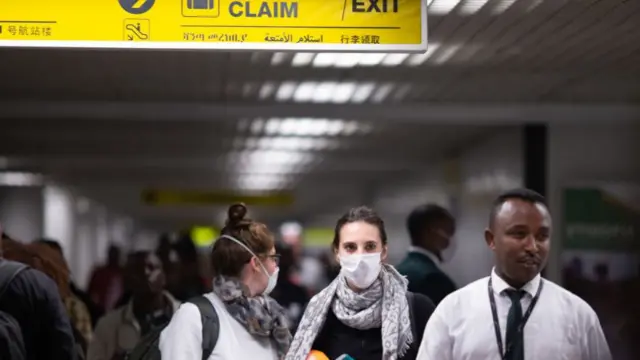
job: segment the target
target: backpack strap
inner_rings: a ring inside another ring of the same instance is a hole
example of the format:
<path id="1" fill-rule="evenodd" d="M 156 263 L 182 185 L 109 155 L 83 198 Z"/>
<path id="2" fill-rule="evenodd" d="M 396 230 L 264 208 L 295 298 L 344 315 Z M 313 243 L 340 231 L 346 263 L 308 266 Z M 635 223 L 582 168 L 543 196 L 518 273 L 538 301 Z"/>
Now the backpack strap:
<path id="1" fill-rule="evenodd" d="M 410 320 L 412 329 L 413 339 L 417 339 L 418 333 L 416 327 L 416 320 L 414 314 L 414 300 L 415 298 L 413 293 L 409 291 L 408 290 L 406 294 L 407 298 L 409 311 Z"/>
<path id="2" fill-rule="evenodd" d="M 28 268 L 28 266 L 22 263 L 0 259 L 0 299 L 1 299 L 9 285 L 18 274 L 24 270 Z"/>
<path id="3" fill-rule="evenodd" d="M 197 306 L 201 314 L 202 328 L 202 360 L 206 360 L 209 358 L 215 347 L 219 336 L 219 327 L 220 329 L 219 319 L 216 311 L 211 302 L 204 296 L 198 296 L 188 301 Z"/>

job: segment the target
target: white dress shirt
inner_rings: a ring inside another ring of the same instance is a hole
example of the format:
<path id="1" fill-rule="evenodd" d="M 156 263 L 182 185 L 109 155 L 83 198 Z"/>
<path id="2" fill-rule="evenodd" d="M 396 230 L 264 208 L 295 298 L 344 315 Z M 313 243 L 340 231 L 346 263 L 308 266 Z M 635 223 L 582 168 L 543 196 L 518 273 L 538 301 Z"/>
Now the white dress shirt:
<path id="1" fill-rule="evenodd" d="M 230 315 L 221 299 L 213 293 L 209 293 L 204 296 L 212 303 L 218 315 L 220 323 L 219 336 L 215 347 L 208 360 L 234 360 L 238 359 L 271 360 L 277 360 L 277 354 L 269 339 L 252 336 L 243 325 Z M 196 305 L 189 303 L 185 303 L 180 306 L 169 324 L 160 334 L 159 348 L 162 360 L 193 360 L 202 358 L 202 325 L 200 312 Z"/>
<path id="2" fill-rule="evenodd" d="M 526 292 L 521 301 L 523 313 L 527 310 L 542 281 L 544 285 L 537 303 L 524 327 L 524 352 L 526 360 L 611 360 L 611 354 L 596 313 L 585 301 L 554 283 L 543 279 L 538 275 L 521 289 Z M 417 358 L 417 360 L 496 360 L 501 358 L 498 348 L 488 292 L 488 276 L 470 284 L 446 297 L 437 307 L 427 324 Z M 503 345 L 505 344 L 506 326 L 508 312 L 511 306 L 511 300 L 503 291 L 511 287 L 495 273 L 495 268 L 491 275 Z"/>

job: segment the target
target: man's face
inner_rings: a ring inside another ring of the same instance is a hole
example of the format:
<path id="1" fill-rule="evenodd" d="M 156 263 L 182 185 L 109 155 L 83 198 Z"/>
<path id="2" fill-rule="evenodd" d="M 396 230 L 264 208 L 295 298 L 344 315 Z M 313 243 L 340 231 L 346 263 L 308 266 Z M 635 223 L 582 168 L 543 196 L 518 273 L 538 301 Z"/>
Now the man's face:
<path id="1" fill-rule="evenodd" d="M 546 266 L 550 243 L 551 221 L 549 213 L 545 206 L 541 204 L 536 204 L 518 199 L 507 200 L 497 211 L 493 223 L 485 233 L 485 238 L 489 246 L 494 252 L 498 267 L 506 277 L 518 283 L 525 284 L 534 278 Z"/>
<path id="2" fill-rule="evenodd" d="M 143 295 L 150 294 L 156 294 L 163 291 L 166 285 L 166 281 L 161 262 L 154 253 L 144 254 L 140 254 L 131 257 L 128 266 L 127 272 L 130 277 L 130 285 L 133 292 Z"/>
<path id="3" fill-rule="evenodd" d="M 452 222 L 443 220 L 438 222 L 427 228 L 426 236 L 428 241 L 432 243 L 437 247 L 439 251 L 443 251 L 449 247 L 451 242 L 451 238 L 454 236 L 455 230 Z"/>

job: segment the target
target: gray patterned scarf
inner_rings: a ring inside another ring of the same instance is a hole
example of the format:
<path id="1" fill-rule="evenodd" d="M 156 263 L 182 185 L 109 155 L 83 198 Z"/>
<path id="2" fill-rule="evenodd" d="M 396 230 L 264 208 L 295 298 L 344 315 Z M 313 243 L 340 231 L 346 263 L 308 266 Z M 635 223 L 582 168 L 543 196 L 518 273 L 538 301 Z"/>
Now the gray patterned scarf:
<path id="1" fill-rule="evenodd" d="M 406 294 L 408 281 L 391 266 L 384 264 L 380 276 L 369 288 L 359 293 L 352 291 L 346 284 L 345 278 L 341 274 L 326 288 L 312 298 L 307 307 L 286 357 L 286 360 L 303 360 L 307 358 L 317 336 L 321 331 L 330 308 L 339 320 L 349 327 L 362 330 L 381 327 L 383 350 L 382 360 L 395 360 L 401 358 L 406 352 L 413 341 L 411 322 Z"/>
<path id="2" fill-rule="evenodd" d="M 248 291 L 245 285 L 235 278 L 220 276 L 216 276 L 213 281 L 213 292 L 225 303 L 227 311 L 231 314 L 231 316 L 243 325 L 251 335 L 261 338 L 270 338 L 276 349 L 279 359 L 283 359 L 289 347 L 292 338 L 289 330 L 284 309 L 273 299 L 267 296 L 263 296 L 247 297 Z"/>

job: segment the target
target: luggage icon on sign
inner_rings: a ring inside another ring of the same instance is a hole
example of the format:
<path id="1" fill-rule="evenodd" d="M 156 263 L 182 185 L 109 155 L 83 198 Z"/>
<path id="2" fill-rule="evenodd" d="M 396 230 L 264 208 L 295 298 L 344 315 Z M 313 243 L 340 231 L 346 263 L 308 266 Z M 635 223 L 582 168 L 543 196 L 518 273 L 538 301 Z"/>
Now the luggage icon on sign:
<path id="1" fill-rule="evenodd" d="M 219 0 L 182 0 L 182 15 L 185 17 L 197 17 L 214 18 L 219 16 Z"/>
<path id="2" fill-rule="evenodd" d="M 213 9 L 214 7 L 214 1 L 212 0 L 187 0 L 187 5 L 189 9 L 196 9 L 200 10 Z"/>

